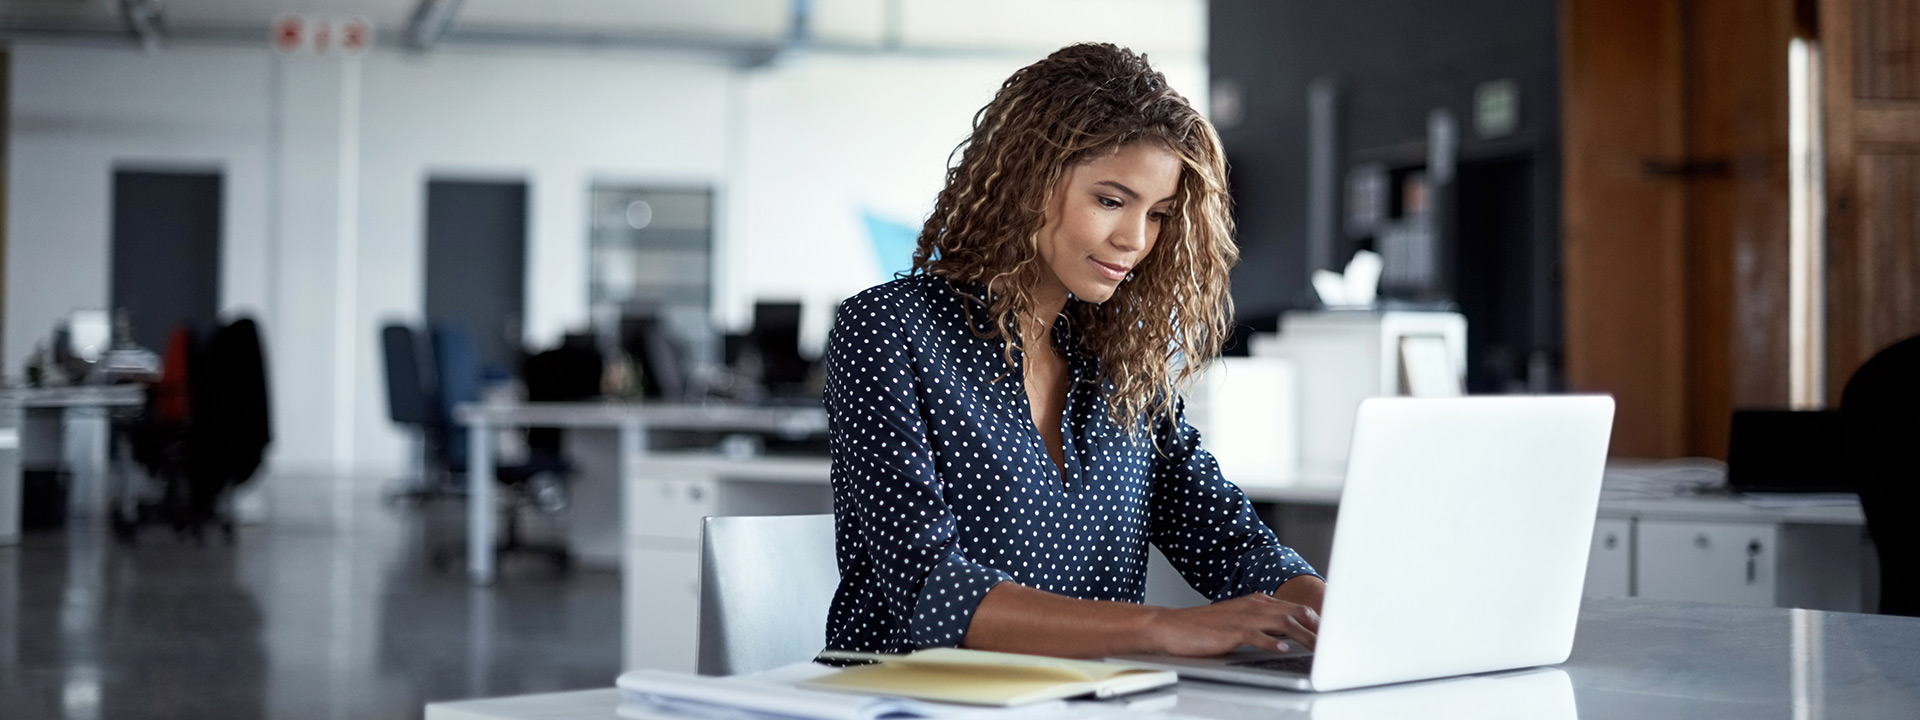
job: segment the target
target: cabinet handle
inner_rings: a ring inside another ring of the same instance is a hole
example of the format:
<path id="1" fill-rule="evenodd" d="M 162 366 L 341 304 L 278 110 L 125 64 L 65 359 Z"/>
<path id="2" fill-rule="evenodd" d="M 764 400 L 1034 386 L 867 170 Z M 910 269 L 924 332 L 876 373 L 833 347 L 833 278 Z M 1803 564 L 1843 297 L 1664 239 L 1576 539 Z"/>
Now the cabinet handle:
<path id="1" fill-rule="evenodd" d="M 700 486 L 696 485 L 690 485 L 688 488 L 688 498 L 694 501 L 702 500 L 703 492 Z"/>
<path id="2" fill-rule="evenodd" d="M 1762 544 L 1757 540 L 1752 540 L 1747 548 L 1746 581 L 1748 585 L 1752 585 L 1756 583 L 1757 567 L 1757 558 L 1762 551 Z"/>
<path id="3" fill-rule="evenodd" d="M 1694 544 L 1699 548 L 1704 549 L 1710 547 L 1710 539 L 1704 534 L 1698 534 L 1694 540 Z"/>
<path id="4" fill-rule="evenodd" d="M 1604 547 L 1609 550 L 1615 549 L 1618 544 L 1618 538 L 1616 534 L 1610 534 L 1606 538 L 1604 542 Z"/>

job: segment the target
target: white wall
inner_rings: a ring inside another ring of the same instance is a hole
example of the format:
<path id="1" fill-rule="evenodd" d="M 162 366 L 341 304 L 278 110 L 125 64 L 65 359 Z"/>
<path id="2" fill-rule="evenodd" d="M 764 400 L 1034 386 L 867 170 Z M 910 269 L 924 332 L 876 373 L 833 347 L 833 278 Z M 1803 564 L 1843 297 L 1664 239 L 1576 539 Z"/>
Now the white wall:
<path id="1" fill-rule="evenodd" d="M 734 327 L 748 323 L 754 298 L 798 299 L 804 303 L 803 345 L 816 353 L 824 340 L 835 302 L 886 280 L 860 214 L 863 209 L 917 229 L 931 211 L 942 185 L 950 153 L 969 134 L 973 117 L 1012 72 L 1045 56 L 1039 51 L 1030 56 L 976 57 L 899 57 L 880 62 L 856 55 L 804 55 L 751 75 L 747 81 L 740 169 L 731 177 L 735 201 L 727 206 L 733 250 L 723 262 L 730 285 L 722 290 L 721 320 Z M 1205 98 L 1204 62 L 1196 55 L 1156 57 L 1152 61 L 1188 98 Z"/>
<path id="2" fill-rule="evenodd" d="M 270 466 L 280 473 L 390 475 L 404 467 L 405 439 L 387 419 L 376 332 L 386 319 L 419 320 L 423 303 L 424 187 L 428 177 L 522 178 L 530 185 L 526 324 L 529 340 L 546 343 L 587 322 L 585 228 L 588 188 L 598 179 L 725 185 L 728 102 L 736 71 L 719 61 L 667 56 L 442 51 L 432 55 L 377 51 L 361 58 L 281 57 L 263 48 L 171 47 L 153 55 L 130 49 L 19 43 L 12 47 L 14 78 L 4 359 L 10 375 L 58 319 L 73 309 L 108 303 L 111 171 L 117 167 L 190 167 L 225 171 L 221 307 L 256 314 L 266 330 L 277 425 Z"/>
<path id="3" fill-rule="evenodd" d="M 546 342 L 587 322 L 587 192 L 596 181 L 696 184 L 714 187 L 719 203 L 716 321 L 734 328 L 746 323 L 754 298 L 800 298 L 808 304 L 807 345 L 819 346 L 833 302 L 883 280 L 858 212 L 866 208 L 916 226 L 930 209 L 952 147 L 967 133 L 972 116 L 1010 72 L 1037 57 L 840 56 L 803 52 L 771 67 L 746 69 L 704 54 L 441 49 L 426 55 L 380 48 L 358 59 L 277 56 L 264 48 L 170 46 L 159 52 L 18 42 L 11 47 L 13 76 L 5 335 L 0 357 L 12 377 L 34 344 L 67 311 L 107 304 L 111 169 L 118 167 L 217 167 L 226 173 L 220 298 L 224 309 L 254 313 L 265 327 L 275 397 L 276 440 L 268 464 L 276 474 L 393 477 L 406 465 L 404 436 L 387 420 L 376 331 L 386 319 L 419 320 L 423 303 L 424 187 L 429 177 L 525 179 L 529 186 L 526 330 L 529 341 Z M 1202 51 L 1153 53 L 1154 62 L 1191 98 L 1205 97 Z"/>

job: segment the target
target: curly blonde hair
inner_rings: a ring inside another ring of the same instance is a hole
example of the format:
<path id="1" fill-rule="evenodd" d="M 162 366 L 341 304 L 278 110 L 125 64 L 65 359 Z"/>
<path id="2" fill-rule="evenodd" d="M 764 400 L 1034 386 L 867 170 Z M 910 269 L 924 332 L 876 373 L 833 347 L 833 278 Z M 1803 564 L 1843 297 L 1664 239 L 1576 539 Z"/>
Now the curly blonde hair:
<path id="1" fill-rule="evenodd" d="M 1007 364 L 1012 368 L 1017 318 L 1032 308 L 1030 293 L 1047 269 L 1038 252 L 1038 236 L 1058 183 L 1074 166 L 1110 155 L 1135 142 L 1157 143 L 1176 155 L 1183 167 L 1172 207 L 1152 250 L 1105 303 L 1070 302 L 1064 311 L 1087 349 L 1099 358 L 1112 388 L 1108 406 L 1112 420 L 1133 433 L 1147 416 L 1172 418 L 1177 389 L 1220 352 L 1232 316 L 1228 271 L 1238 260 L 1226 186 L 1226 165 L 1217 132 L 1140 54 L 1110 44 L 1075 44 L 1015 72 L 974 119 L 972 134 L 954 150 L 960 162 L 950 163 L 945 186 L 918 239 L 911 274 L 936 274 L 954 283 L 985 286 L 985 299 L 968 295 L 968 301 L 985 307 L 994 322 L 974 333 L 1003 341 Z"/>

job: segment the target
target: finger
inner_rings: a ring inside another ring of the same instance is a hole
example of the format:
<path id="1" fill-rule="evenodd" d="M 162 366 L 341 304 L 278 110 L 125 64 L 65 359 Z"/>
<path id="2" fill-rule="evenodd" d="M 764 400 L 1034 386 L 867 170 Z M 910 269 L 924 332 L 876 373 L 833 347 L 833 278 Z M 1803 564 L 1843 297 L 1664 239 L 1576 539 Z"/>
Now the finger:
<path id="1" fill-rule="evenodd" d="M 1248 633 L 1248 637 L 1242 640 L 1245 644 L 1262 650 L 1283 653 L 1292 648 L 1285 638 L 1277 637 L 1272 634 L 1258 631 Z"/>
<path id="2" fill-rule="evenodd" d="M 1293 616 L 1297 622 L 1307 629 L 1317 634 L 1321 619 L 1319 614 L 1309 606 L 1301 605 L 1298 613 Z"/>
<path id="3" fill-rule="evenodd" d="M 1313 650 L 1317 642 L 1317 631 L 1304 625 L 1296 618 L 1289 616 L 1288 621 L 1289 627 L 1283 632 L 1287 637 L 1309 650 Z"/>

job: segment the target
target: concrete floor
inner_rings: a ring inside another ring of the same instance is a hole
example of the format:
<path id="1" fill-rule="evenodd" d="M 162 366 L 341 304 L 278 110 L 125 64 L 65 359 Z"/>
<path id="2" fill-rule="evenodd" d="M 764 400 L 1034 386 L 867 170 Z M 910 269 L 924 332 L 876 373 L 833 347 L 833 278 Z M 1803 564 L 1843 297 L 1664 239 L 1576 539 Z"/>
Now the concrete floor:
<path id="1" fill-rule="evenodd" d="M 342 491 L 349 483 L 276 478 L 265 486 L 269 520 L 240 528 L 231 547 L 214 536 L 201 545 L 149 527 L 135 546 L 119 545 L 105 529 L 79 519 L 63 530 L 28 532 L 18 546 L 0 548 L 0 719 L 184 718 L 418 718 L 426 701 L 610 686 L 620 667 L 619 580 L 616 573 L 577 570 L 563 576 L 539 558 L 508 559 L 495 587 L 471 588 L 458 565 L 434 571 L 427 560 L 430 547 L 458 547 L 462 504 L 455 500 L 424 509 L 384 505 L 377 491 Z"/>

